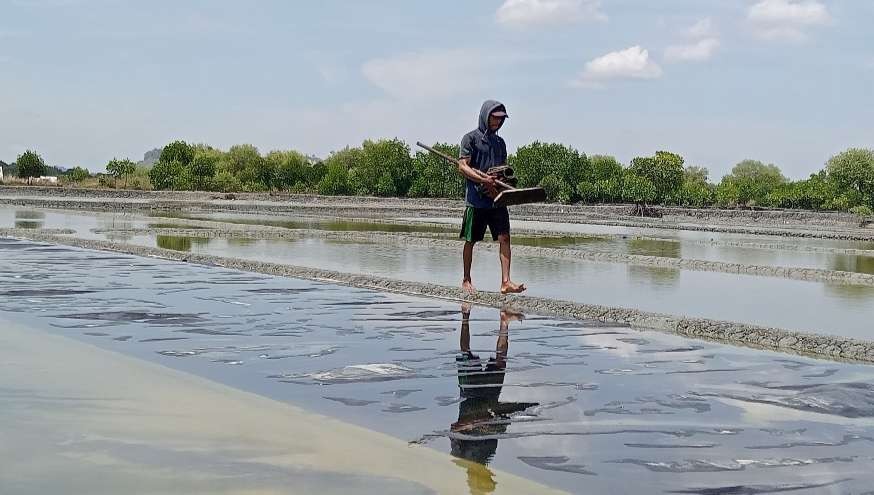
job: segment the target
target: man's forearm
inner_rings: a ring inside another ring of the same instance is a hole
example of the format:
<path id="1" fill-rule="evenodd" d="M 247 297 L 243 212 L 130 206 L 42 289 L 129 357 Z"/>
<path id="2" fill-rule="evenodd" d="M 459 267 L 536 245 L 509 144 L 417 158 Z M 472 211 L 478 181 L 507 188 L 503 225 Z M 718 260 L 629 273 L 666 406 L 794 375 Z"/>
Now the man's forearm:
<path id="1" fill-rule="evenodd" d="M 458 171 L 465 177 L 477 183 L 484 183 L 483 176 L 472 169 L 469 164 L 463 161 L 459 161 L 458 167 Z"/>

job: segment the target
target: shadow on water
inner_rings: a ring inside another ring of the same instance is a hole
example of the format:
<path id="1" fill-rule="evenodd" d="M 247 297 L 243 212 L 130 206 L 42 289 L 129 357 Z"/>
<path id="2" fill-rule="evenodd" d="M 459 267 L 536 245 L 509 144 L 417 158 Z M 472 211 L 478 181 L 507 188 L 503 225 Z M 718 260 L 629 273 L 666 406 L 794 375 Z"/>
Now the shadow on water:
<path id="1" fill-rule="evenodd" d="M 14 224 L 15 228 L 26 229 L 38 229 L 43 227 L 45 222 L 45 213 L 40 211 L 28 210 L 16 210 L 14 215 L 15 219 L 15 223 Z"/>
<path id="2" fill-rule="evenodd" d="M 458 383 L 461 399 L 457 421 L 450 426 L 451 455 L 471 462 L 458 462 L 460 466 L 467 470 L 468 482 L 471 494 L 483 494 L 492 493 L 496 487 L 494 475 L 488 467 L 497 450 L 499 436 L 505 433 L 512 421 L 512 415 L 538 405 L 538 402 L 501 402 L 500 397 L 506 373 L 509 343 L 509 321 L 522 319 L 523 315 L 505 309 L 500 312 L 500 326 L 494 356 L 485 361 L 471 352 L 470 339 L 470 305 L 465 303 L 462 307 L 462 318 L 460 334 L 460 355 L 456 358 Z"/>
<path id="3" fill-rule="evenodd" d="M 166 235 L 158 235 L 156 238 L 157 247 L 178 251 L 187 252 L 191 251 L 193 246 L 206 246 L 212 240 L 209 238 L 191 237 Z"/>

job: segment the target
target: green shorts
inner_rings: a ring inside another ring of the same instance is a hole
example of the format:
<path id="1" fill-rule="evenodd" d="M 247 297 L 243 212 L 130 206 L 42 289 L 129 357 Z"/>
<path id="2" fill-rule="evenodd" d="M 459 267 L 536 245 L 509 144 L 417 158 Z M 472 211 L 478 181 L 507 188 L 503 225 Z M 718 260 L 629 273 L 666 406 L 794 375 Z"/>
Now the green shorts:
<path id="1" fill-rule="evenodd" d="M 478 242 L 484 239 L 486 228 L 488 228 L 492 236 L 493 240 L 497 240 L 500 234 L 510 234 L 510 228 L 509 215 L 507 207 L 487 208 L 476 208 L 469 206 L 465 210 L 460 238 L 464 239 L 469 242 Z"/>

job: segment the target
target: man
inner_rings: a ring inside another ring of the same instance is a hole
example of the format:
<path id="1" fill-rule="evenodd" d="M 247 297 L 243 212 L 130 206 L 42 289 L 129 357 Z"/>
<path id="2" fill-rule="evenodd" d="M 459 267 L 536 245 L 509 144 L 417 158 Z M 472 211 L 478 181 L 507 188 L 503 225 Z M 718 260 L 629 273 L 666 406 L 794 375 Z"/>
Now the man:
<path id="1" fill-rule="evenodd" d="M 523 292 L 526 288 L 524 284 L 516 284 L 511 281 L 510 276 L 511 257 L 509 216 L 507 207 L 495 207 L 493 199 L 498 193 L 497 185 L 493 177 L 477 174 L 474 169 L 485 172 L 491 167 L 505 165 L 507 158 L 506 143 L 496 134 L 508 117 L 505 106 L 498 101 L 488 100 L 483 103 L 480 113 L 478 128 L 466 134 L 461 141 L 458 170 L 466 179 L 466 208 L 460 237 L 466 240 L 463 252 L 464 275 L 462 289 L 471 294 L 475 292 L 471 277 L 471 268 L 474 244 L 484 239 L 487 226 L 493 239 L 500 243 L 499 253 L 502 276 L 500 290 L 502 294 Z"/>

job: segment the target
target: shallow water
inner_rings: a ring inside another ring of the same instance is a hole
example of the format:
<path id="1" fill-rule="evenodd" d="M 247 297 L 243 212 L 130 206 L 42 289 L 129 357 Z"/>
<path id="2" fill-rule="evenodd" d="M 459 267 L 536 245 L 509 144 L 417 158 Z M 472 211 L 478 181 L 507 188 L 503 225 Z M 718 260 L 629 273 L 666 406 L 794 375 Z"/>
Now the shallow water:
<path id="1" fill-rule="evenodd" d="M 89 239 L 106 239 L 118 241 L 125 241 L 131 236 L 121 232 L 106 234 L 96 234 L 92 231 L 96 229 L 107 230 L 119 230 L 172 227 L 179 228 L 179 224 L 169 224 L 155 221 L 147 216 L 138 213 L 122 212 L 78 212 L 59 210 L 20 208 L 0 206 L 0 228 L 47 229 L 70 229 L 75 231 L 77 237 Z M 191 225 L 184 228 L 198 228 Z"/>
<path id="2" fill-rule="evenodd" d="M 157 213 L 156 215 L 185 219 L 206 220 L 237 224 L 279 227 L 290 229 L 310 229 L 336 231 L 410 233 L 414 232 L 445 233 L 457 233 L 458 229 L 451 227 L 444 227 L 428 225 L 371 222 L 359 220 L 344 220 L 329 218 L 323 218 L 296 216 L 283 216 L 252 214 L 240 214 L 223 212 L 219 213 L 198 213 L 175 212 L 169 215 L 165 213 Z"/>
<path id="3" fill-rule="evenodd" d="M 462 467 L 484 494 L 490 491 L 488 468 L 495 467 L 577 493 L 582 485 L 588 493 L 766 493 L 794 489 L 793 493 L 862 493 L 871 488 L 874 433 L 874 368 L 736 348 L 592 322 L 563 321 L 533 316 L 502 325 L 498 310 L 474 307 L 465 326 L 460 305 L 358 289 L 143 258 L 18 241 L 0 240 L 0 311 L 7 318 L 307 408 L 488 465 Z M 475 357 L 461 353 L 467 337 Z"/>
<path id="4" fill-rule="evenodd" d="M 823 283 L 764 277 L 607 263 L 598 263 L 516 256 L 513 262 L 514 279 L 528 283 L 530 295 L 612 306 L 639 308 L 647 311 L 746 322 L 785 328 L 868 339 L 872 338 L 870 322 L 874 320 L 874 287 L 829 285 Z M 460 284 L 461 263 L 460 254 L 450 250 L 420 246 L 400 246 L 319 239 L 279 240 L 185 238 L 172 236 L 134 236 L 127 242 L 145 246 L 157 246 L 199 253 L 297 265 L 454 286 Z M 497 290 L 500 282 L 497 253 L 480 250 L 474 253 L 473 280 L 480 289 Z"/>
<path id="5" fill-rule="evenodd" d="M 691 259 L 765 266 L 801 267 L 874 274 L 874 256 L 853 255 L 744 247 L 709 245 L 688 241 L 661 239 L 609 239 L 593 237 L 576 237 L 572 236 L 552 237 L 534 237 L 519 235 L 514 237 L 514 244 L 531 246 L 601 252 L 609 252 L 636 255 Z M 811 245 L 808 241 L 784 240 L 780 243 Z M 757 242 L 753 238 L 747 241 Z"/>
<path id="6" fill-rule="evenodd" d="M 682 241 L 726 241 L 771 242 L 789 243 L 794 242 L 802 243 L 806 245 L 827 247 L 843 249 L 845 248 L 874 250 L 874 242 L 866 241 L 851 241 L 827 239 L 799 238 L 780 236 L 684 230 L 603 225 L 517 220 L 513 220 L 511 215 L 512 225 L 517 228 L 536 230 L 547 230 L 553 232 L 580 235 L 621 235 L 654 237 L 661 239 L 674 239 Z M 455 224 L 459 222 L 458 218 L 436 217 L 413 217 L 404 219 L 413 222 L 421 222 Z"/>

